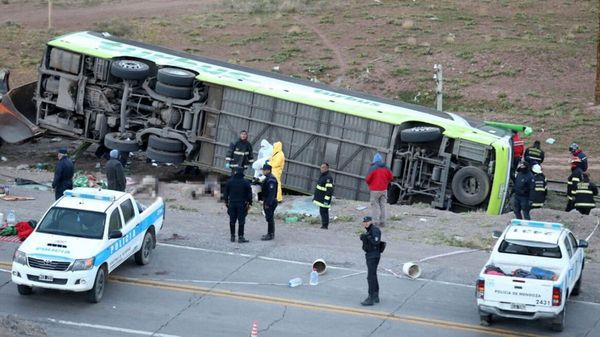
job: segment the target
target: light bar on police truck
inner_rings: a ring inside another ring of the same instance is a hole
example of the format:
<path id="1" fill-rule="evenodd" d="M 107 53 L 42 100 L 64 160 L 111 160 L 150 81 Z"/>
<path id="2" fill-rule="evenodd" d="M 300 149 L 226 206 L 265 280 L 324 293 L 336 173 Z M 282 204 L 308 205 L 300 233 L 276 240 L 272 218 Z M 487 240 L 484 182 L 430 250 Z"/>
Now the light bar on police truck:
<path id="1" fill-rule="evenodd" d="M 107 201 L 111 202 L 115 200 L 115 196 L 103 195 L 98 195 L 86 193 L 75 192 L 72 190 L 68 190 L 64 192 L 64 195 L 68 197 L 74 197 L 86 199 L 91 199 L 98 200 Z"/>
<path id="2" fill-rule="evenodd" d="M 555 223 L 538 221 L 524 220 L 518 219 L 512 219 L 511 222 L 512 225 L 524 226 L 540 228 L 555 229 L 563 229 L 564 227 L 563 225 L 559 223 Z"/>

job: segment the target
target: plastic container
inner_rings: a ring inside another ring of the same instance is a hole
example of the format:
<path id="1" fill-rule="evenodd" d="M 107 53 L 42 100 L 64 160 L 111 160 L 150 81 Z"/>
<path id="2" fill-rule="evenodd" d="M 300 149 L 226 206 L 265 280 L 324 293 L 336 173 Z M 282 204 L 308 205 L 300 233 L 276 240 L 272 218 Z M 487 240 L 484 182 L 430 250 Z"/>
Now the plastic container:
<path id="1" fill-rule="evenodd" d="M 7 224 L 10 226 L 14 226 L 16 223 L 16 218 L 15 211 L 11 209 L 7 215 Z"/>
<path id="2" fill-rule="evenodd" d="M 315 267 L 310 274 L 310 277 L 309 284 L 312 286 L 318 285 L 319 279 L 318 281 L 319 275 Z"/>
<path id="3" fill-rule="evenodd" d="M 404 274 L 413 279 L 414 279 L 418 278 L 421 274 L 421 269 L 419 265 L 414 262 L 408 262 L 403 264 L 403 270 Z"/>
<path id="4" fill-rule="evenodd" d="M 294 278 L 290 280 L 289 280 L 288 284 L 290 288 L 296 287 L 302 285 L 303 282 L 301 278 L 297 277 L 298 278 Z"/>

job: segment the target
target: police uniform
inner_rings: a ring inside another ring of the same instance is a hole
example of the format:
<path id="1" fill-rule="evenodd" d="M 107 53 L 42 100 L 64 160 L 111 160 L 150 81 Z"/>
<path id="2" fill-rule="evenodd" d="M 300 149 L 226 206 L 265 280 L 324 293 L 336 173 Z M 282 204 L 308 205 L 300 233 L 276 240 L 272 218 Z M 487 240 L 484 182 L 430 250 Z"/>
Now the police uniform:
<path id="1" fill-rule="evenodd" d="M 583 174 L 581 181 L 577 183 L 572 193 L 574 196 L 574 206 L 581 214 L 588 215 L 590 214 L 590 210 L 595 207 L 594 196 L 598 194 L 598 188 L 594 183 L 590 181 L 588 174 Z"/>
<path id="2" fill-rule="evenodd" d="M 268 228 L 267 234 L 262 237 L 261 240 L 270 240 L 274 239 L 275 224 L 274 219 L 274 213 L 276 208 L 278 204 L 277 199 L 277 189 L 278 183 L 276 178 L 269 172 L 266 176 L 262 184 L 262 190 L 263 208 Z M 267 169 L 271 170 L 271 165 L 265 165 L 262 170 Z"/>
<path id="3" fill-rule="evenodd" d="M 581 169 L 578 165 L 579 163 L 574 161 L 571 174 L 568 178 L 567 185 L 567 194 L 568 202 L 565 211 L 568 212 L 575 208 L 574 206 L 575 202 L 575 198 L 577 186 L 582 180 L 583 176 L 583 173 Z"/>
<path id="4" fill-rule="evenodd" d="M 377 275 L 377 270 L 381 255 L 380 249 L 381 241 L 381 232 L 379 228 L 372 223 L 372 218 L 370 217 L 365 217 L 362 222 L 369 222 L 371 223 L 366 229 L 365 233 L 361 234 L 360 238 L 362 242 L 362 248 L 365 253 L 365 256 L 367 268 L 368 294 L 369 296 L 360 304 L 365 305 L 373 305 L 373 303 L 379 303 L 379 287 Z"/>
<path id="5" fill-rule="evenodd" d="M 543 208 L 544 204 L 547 194 L 547 180 L 543 172 L 538 174 L 534 174 L 532 188 L 530 192 L 530 196 L 531 206 L 532 209 L 537 208 Z"/>
<path id="6" fill-rule="evenodd" d="M 533 183 L 533 176 L 525 164 L 524 168 L 519 171 L 515 179 L 514 183 L 513 192 L 514 192 L 513 199 L 513 204 L 512 204 L 514 213 L 517 219 L 521 219 L 530 220 L 530 213 L 529 215 L 530 207 L 530 191 L 532 187 Z"/>
<path id="7" fill-rule="evenodd" d="M 250 183 L 245 178 L 244 180 L 243 170 L 238 169 L 234 175 L 230 178 L 225 187 L 224 198 L 226 203 L 229 216 L 230 231 L 231 237 L 231 242 L 235 242 L 235 228 L 236 220 L 238 223 L 238 242 L 243 243 L 249 241 L 244 238 L 244 227 L 248 208 L 252 202 L 252 192 Z"/>
<path id="8" fill-rule="evenodd" d="M 226 162 L 231 169 L 235 172 L 236 169 L 239 168 L 245 169 L 254 162 L 253 151 L 251 143 L 247 140 L 243 140 L 239 139 L 236 143 L 231 143 L 229 151 L 226 157 Z"/>
<path id="9" fill-rule="evenodd" d="M 313 203 L 319 206 L 321 221 L 323 229 L 327 229 L 329 224 L 329 210 L 331 206 L 331 202 L 333 194 L 334 187 L 333 183 L 333 179 L 329 171 L 322 172 L 315 188 L 313 199 Z"/>
<path id="10" fill-rule="evenodd" d="M 71 160 L 67 157 L 67 153 L 66 149 L 60 149 L 59 153 L 63 155 L 61 159 L 58 162 L 55 168 L 54 177 L 52 184 L 52 187 L 55 191 L 55 199 L 57 200 L 63 195 L 64 191 L 74 188 L 73 187 L 74 165 Z"/>

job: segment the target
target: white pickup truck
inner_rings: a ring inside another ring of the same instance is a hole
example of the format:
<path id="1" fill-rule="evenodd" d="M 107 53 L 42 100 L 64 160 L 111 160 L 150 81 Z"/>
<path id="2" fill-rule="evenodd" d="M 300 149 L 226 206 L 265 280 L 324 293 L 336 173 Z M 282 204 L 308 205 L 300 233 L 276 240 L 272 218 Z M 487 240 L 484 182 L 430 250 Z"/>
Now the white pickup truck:
<path id="1" fill-rule="evenodd" d="M 108 274 L 133 255 L 136 263 L 142 265 L 149 263 L 151 254 L 156 244 L 156 237 L 163 225 L 165 210 L 163 200 L 159 198 L 147 208 L 136 202 L 130 194 L 116 191 L 90 188 L 77 188 L 69 190 L 48 209 L 34 231 L 20 246 L 14 253 L 12 268 L 12 281 L 18 285 L 18 292 L 23 295 L 30 295 L 35 287 L 81 292 L 87 292 L 87 299 L 95 304 L 102 299 Z"/>
<path id="2" fill-rule="evenodd" d="M 489 325 L 493 315 L 530 320 L 541 319 L 550 319 L 554 331 L 562 331 L 565 325 L 567 310 L 567 300 L 570 295 L 578 296 L 585 262 L 584 248 L 588 246 L 587 240 L 577 240 L 572 232 L 561 224 L 536 221 L 516 220 L 511 221 L 502 234 L 500 234 L 488 261 L 481 271 L 476 284 L 476 298 L 482 325 Z"/>

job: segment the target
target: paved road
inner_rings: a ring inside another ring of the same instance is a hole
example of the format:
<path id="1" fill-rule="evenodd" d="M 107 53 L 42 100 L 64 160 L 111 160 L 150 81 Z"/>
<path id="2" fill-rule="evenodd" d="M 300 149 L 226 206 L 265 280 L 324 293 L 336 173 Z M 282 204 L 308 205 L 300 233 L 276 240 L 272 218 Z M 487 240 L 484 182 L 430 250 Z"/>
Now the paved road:
<path id="1" fill-rule="evenodd" d="M 381 277 L 382 304 L 371 308 L 360 307 L 359 303 L 365 296 L 365 273 L 341 278 L 361 271 L 342 268 L 332 268 L 322 277 L 320 285 L 289 288 L 284 284 L 290 277 L 300 276 L 307 280 L 309 266 L 298 262 L 248 255 L 161 244 L 155 252 L 153 261 L 147 266 L 139 267 L 129 260 L 112 275 L 102 302 L 94 305 L 86 303 L 82 294 L 40 290 L 31 296 L 18 296 L 15 284 L 9 283 L 8 262 L 16 244 L 1 243 L 0 248 L 0 314 L 15 314 L 38 322 L 45 328 L 49 336 L 82 336 L 82 326 L 87 337 L 102 336 L 248 336 L 253 322 L 258 322 L 259 336 L 543 336 L 599 336 L 600 305 L 586 302 L 570 302 L 567 329 L 561 334 L 550 333 L 547 322 L 500 320 L 490 328 L 479 327 L 473 294 L 473 287 L 445 282 L 397 278 L 389 275 Z"/>

